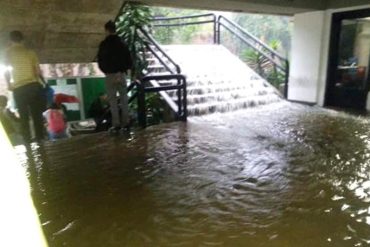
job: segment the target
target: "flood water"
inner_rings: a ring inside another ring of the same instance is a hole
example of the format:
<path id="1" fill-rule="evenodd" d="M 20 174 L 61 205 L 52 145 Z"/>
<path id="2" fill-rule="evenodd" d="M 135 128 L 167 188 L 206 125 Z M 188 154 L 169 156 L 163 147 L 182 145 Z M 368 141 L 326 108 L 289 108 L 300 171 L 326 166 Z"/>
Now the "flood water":
<path id="1" fill-rule="evenodd" d="M 274 247 L 301 246 L 313 247 L 330 246 L 370 246 L 370 119 L 318 108 L 286 103 L 279 103 L 263 107 L 231 113 L 190 118 L 188 123 L 174 123 L 151 127 L 130 136 L 111 137 L 104 133 L 88 136 L 82 136 L 39 147 L 34 146 L 31 156 L 18 147 L 18 155 L 27 170 L 32 187 L 32 194 L 50 246 L 94 247 L 127 246 L 262 246 Z"/>

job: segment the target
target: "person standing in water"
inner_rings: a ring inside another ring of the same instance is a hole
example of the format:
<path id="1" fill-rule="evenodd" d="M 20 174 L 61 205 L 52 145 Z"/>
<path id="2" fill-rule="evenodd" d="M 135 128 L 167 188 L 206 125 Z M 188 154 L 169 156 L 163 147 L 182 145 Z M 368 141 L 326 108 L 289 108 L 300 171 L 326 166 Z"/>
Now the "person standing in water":
<path id="1" fill-rule="evenodd" d="M 112 133 L 119 133 L 120 130 L 128 127 L 129 123 L 128 98 L 127 93 L 127 85 L 126 78 L 128 70 L 132 68 L 132 62 L 129 50 L 127 46 L 116 33 L 116 27 L 113 21 L 109 21 L 105 25 L 106 38 L 100 43 L 98 54 L 98 63 L 99 67 L 106 77 L 105 83 L 112 117 L 112 127 L 109 131 Z M 120 105 L 118 104 L 117 97 L 117 91 L 120 96 Z"/>
<path id="2" fill-rule="evenodd" d="M 30 116 L 32 117 L 36 141 L 40 141 L 44 139 L 44 130 L 42 113 L 45 107 L 45 103 L 42 83 L 39 81 L 42 76 L 38 58 L 35 52 L 25 47 L 23 43 L 24 39 L 23 34 L 19 31 L 12 31 L 10 34 L 10 46 L 6 52 L 5 59 L 6 65 L 11 66 L 12 68 L 11 72 L 8 71 L 5 76 L 8 84 L 8 89 L 13 92 L 14 98 L 20 119 L 21 131 L 24 140 L 27 144 L 31 142 Z M 11 84 L 11 75 L 14 81 Z"/>

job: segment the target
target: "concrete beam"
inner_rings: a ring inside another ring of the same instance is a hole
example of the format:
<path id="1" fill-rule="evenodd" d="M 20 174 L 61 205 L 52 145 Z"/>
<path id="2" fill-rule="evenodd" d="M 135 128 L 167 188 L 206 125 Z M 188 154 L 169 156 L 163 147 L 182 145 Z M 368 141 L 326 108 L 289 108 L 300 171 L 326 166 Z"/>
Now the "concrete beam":
<path id="1" fill-rule="evenodd" d="M 325 9 L 326 5 L 326 1 L 320 0 L 309 0 L 311 1 L 303 0 L 201 0 L 203 1 L 195 0 L 189 0 L 185 1 L 181 0 L 142 0 L 143 3 L 150 5 L 172 7 L 192 8 L 212 10 L 233 11 L 242 12 L 272 14 L 288 15 L 292 15 L 298 13 L 319 10 Z"/>
<path id="2" fill-rule="evenodd" d="M 352 7 L 363 6 L 368 5 L 370 4 L 370 0 L 329 0 L 329 2 L 327 8 L 330 9 L 334 9 Z"/>

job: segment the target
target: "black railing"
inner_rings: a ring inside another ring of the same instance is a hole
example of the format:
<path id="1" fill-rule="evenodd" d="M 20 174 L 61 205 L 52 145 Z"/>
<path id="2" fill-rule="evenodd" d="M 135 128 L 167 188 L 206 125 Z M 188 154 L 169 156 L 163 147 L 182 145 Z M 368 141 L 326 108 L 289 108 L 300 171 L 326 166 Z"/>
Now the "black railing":
<path id="1" fill-rule="evenodd" d="M 263 67 L 270 69 L 270 74 L 266 73 L 260 68 L 255 69 L 257 73 L 266 79 L 271 82 L 272 78 L 267 77 L 272 73 L 277 76 L 279 71 L 283 78 L 284 88 L 284 96 L 287 96 L 289 73 L 289 64 L 288 60 L 250 33 L 234 22 L 222 16 L 217 17 L 215 14 L 205 14 L 201 15 L 195 15 L 179 17 L 172 17 L 168 18 L 162 17 L 157 17 L 153 19 L 153 27 L 170 27 L 205 24 L 213 23 L 213 44 L 221 44 L 222 35 L 222 29 L 226 30 L 241 41 L 249 48 L 256 52 L 259 56 L 263 58 Z"/>
<path id="2" fill-rule="evenodd" d="M 137 98 L 138 110 L 138 119 L 141 126 L 146 127 L 147 123 L 146 116 L 146 93 L 160 93 L 162 97 L 176 114 L 176 119 L 186 121 L 187 117 L 187 103 L 186 80 L 185 76 L 181 74 L 181 68 L 174 61 L 161 47 L 151 35 L 144 29 L 140 29 L 139 32 L 146 47 L 147 51 L 153 55 L 165 69 L 168 75 L 149 75 L 145 76 L 139 81 L 133 82 L 128 88 L 128 92 L 134 91 L 128 101 L 132 102 Z M 226 30 L 254 51 L 264 58 L 264 66 L 268 65 L 275 73 L 278 71 L 283 73 L 285 86 L 284 91 L 285 98 L 287 96 L 289 72 L 289 61 L 234 22 L 222 16 L 217 17 L 213 14 L 199 15 L 166 18 L 158 17 L 153 19 L 153 27 L 170 27 L 194 25 L 213 24 L 213 44 L 222 44 L 222 29 Z M 175 101 L 169 96 L 168 91 L 177 91 L 177 100 Z M 178 83 L 164 86 L 159 83 L 161 81 L 175 81 Z M 262 76 L 266 75 L 257 72 Z M 152 86 L 147 86 L 149 84 Z"/>
<path id="3" fill-rule="evenodd" d="M 181 74 L 180 66 L 176 64 L 173 60 L 160 46 L 155 40 L 144 28 L 139 28 L 138 32 L 148 52 L 149 52 L 156 58 L 169 74 L 167 75 L 149 75 L 145 76 L 139 80 L 133 81 L 127 88 L 127 93 L 131 94 L 128 101 L 129 104 L 137 100 L 137 113 L 139 125 L 145 128 L 147 125 L 146 93 L 160 93 L 161 95 L 171 108 L 176 114 L 176 119 L 178 120 L 187 121 L 187 102 L 186 81 L 186 77 Z M 130 1 L 124 1 L 114 21 L 117 22 L 122 11 L 129 2 Z M 176 84 L 168 86 L 169 85 L 164 86 L 157 83 L 164 80 L 167 81 L 173 80 Z M 177 91 L 177 100 L 175 101 L 168 95 L 167 91 Z M 148 86 L 149 83 L 152 86 Z"/>
<path id="4" fill-rule="evenodd" d="M 201 14 L 199 15 L 195 15 L 179 17 L 157 17 L 152 19 L 153 24 L 151 25 L 155 28 L 156 27 L 176 27 L 180 26 L 199 25 L 208 24 L 212 23 L 213 25 L 214 36 L 213 39 L 215 44 L 217 41 L 217 18 L 215 14 Z M 193 19 L 197 19 L 194 22 Z M 183 22 L 181 21 L 186 20 Z"/>
<path id="5" fill-rule="evenodd" d="M 174 62 L 172 58 L 165 52 L 155 40 L 147 31 L 142 28 L 139 31 L 142 36 L 145 43 L 145 45 L 148 51 L 153 54 L 156 58 L 166 69 L 169 73 L 174 74 L 180 74 L 181 72 L 180 66 Z M 170 68 L 171 65 L 174 68 Z"/>
<path id="6" fill-rule="evenodd" d="M 180 66 L 176 64 L 173 60 L 159 45 L 150 34 L 143 29 L 137 31 L 139 31 L 148 52 L 149 52 L 161 63 L 168 73 L 168 75 L 146 75 L 138 81 L 134 81 L 128 86 L 127 90 L 131 95 L 128 102 L 130 103 L 137 99 L 137 112 L 139 125 L 145 128 L 147 125 L 146 93 L 159 93 L 176 115 L 176 120 L 187 121 L 187 100 L 186 81 L 186 77 L 180 74 L 181 72 Z M 175 81 L 175 85 L 160 85 L 159 81 Z M 176 91 L 177 96 L 177 100 L 173 100 L 173 98 L 169 96 L 168 91 Z"/>
<path id="7" fill-rule="evenodd" d="M 289 76 L 289 61 L 285 58 L 253 35 L 248 32 L 236 23 L 222 16 L 219 16 L 217 21 L 218 25 L 217 32 L 217 44 L 222 44 L 221 38 L 222 28 L 228 31 L 246 45 L 254 51 L 260 59 L 259 59 L 262 64 L 258 64 L 258 68 L 254 70 L 259 74 L 267 80 L 272 79 L 267 76 L 271 75 L 271 74 L 277 77 L 280 72 L 284 78 L 284 96 L 287 97 L 287 93 Z M 266 70 L 271 70 L 267 73 Z"/>
<path id="8" fill-rule="evenodd" d="M 176 116 L 177 120 L 186 121 L 187 119 L 187 101 L 186 76 L 179 74 L 170 74 L 168 75 L 160 75 L 146 76 L 142 79 L 140 84 L 137 86 L 139 87 L 138 94 L 138 119 L 141 126 L 146 127 L 146 116 L 145 97 L 146 93 L 154 93 L 152 92 L 160 93 L 165 100 L 174 112 L 176 112 Z M 158 83 L 158 81 L 164 81 L 173 80 L 173 79 L 177 80 L 177 85 L 161 86 Z M 177 90 L 177 99 L 176 104 L 172 98 L 168 96 L 167 92 L 173 90 Z M 153 85 L 149 87 L 145 86 L 148 81 Z"/>

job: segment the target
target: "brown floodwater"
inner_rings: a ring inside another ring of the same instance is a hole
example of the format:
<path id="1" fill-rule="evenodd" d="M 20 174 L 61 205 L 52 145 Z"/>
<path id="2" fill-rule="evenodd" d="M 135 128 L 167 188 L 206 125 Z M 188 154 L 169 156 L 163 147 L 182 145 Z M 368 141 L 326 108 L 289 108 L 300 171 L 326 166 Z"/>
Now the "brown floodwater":
<path id="1" fill-rule="evenodd" d="M 155 126 L 123 136 L 112 137 L 105 133 L 75 137 L 71 139 L 32 147 L 32 151 L 25 152 L 21 147 L 17 148 L 18 156 L 28 173 L 32 188 L 32 194 L 47 239 L 51 247 L 68 246 L 76 247 L 145 246 L 270 246 L 275 247 L 370 246 L 370 120 L 365 117 L 358 117 L 335 111 L 286 103 L 279 103 L 263 107 L 231 113 L 190 118 L 187 123 L 174 123 Z"/>

